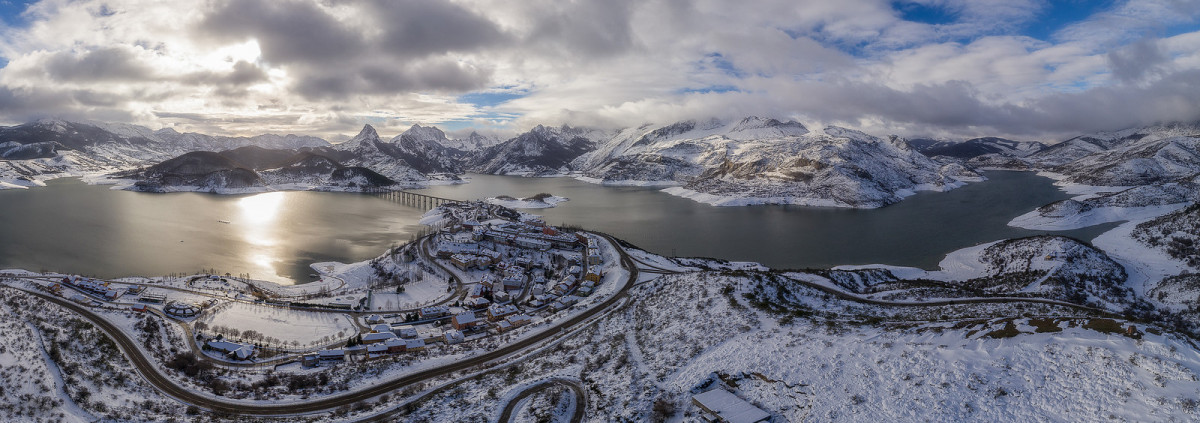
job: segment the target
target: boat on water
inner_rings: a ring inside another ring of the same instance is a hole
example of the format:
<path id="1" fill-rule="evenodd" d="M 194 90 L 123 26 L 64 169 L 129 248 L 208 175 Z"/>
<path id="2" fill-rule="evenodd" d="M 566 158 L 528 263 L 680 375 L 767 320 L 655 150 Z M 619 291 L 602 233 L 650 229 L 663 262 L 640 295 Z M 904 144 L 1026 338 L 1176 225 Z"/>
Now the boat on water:
<path id="1" fill-rule="evenodd" d="M 225 220 L 218 220 L 218 222 L 226 224 L 230 224 L 232 222 Z"/>

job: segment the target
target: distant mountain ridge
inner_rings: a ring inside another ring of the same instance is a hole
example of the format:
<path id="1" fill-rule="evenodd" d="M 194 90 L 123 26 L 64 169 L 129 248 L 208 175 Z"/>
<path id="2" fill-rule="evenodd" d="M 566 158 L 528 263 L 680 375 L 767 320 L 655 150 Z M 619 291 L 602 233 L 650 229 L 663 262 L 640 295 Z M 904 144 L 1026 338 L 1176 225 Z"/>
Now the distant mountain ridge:
<path id="1" fill-rule="evenodd" d="M 1092 185 L 1131 186 L 1174 181 L 1200 174 L 1200 126 L 1193 124 L 1167 124 L 1077 136 L 1055 144 L 987 137 L 964 140 L 883 138 L 832 125 L 815 131 L 796 121 L 751 116 L 732 120 L 685 120 L 664 125 L 649 124 L 613 131 L 540 124 L 505 141 L 476 133 L 452 140 L 438 127 L 415 125 L 385 141 L 370 124 L 345 143 L 331 144 L 318 138 L 292 135 L 263 135 L 252 137 L 225 137 L 151 129 L 134 125 L 42 120 L 0 129 L 0 158 L 14 164 L 0 171 L 0 182 L 26 186 L 47 175 L 93 173 L 149 166 L 197 151 L 220 152 L 271 184 L 267 166 L 304 152 L 319 155 L 342 167 L 367 169 L 403 187 L 423 186 L 435 180 L 458 182 L 464 172 L 528 176 L 571 176 L 600 184 L 672 186 L 668 192 L 712 204 L 728 205 L 769 203 L 867 207 L 889 205 L 918 190 L 945 190 L 982 178 L 974 169 L 1018 169 L 1059 173 L 1066 182 Z M 383 181 L 367 175 L 362 183 L 375 184 Z M 227 184 L 253 181 L 233 178 Z"/>

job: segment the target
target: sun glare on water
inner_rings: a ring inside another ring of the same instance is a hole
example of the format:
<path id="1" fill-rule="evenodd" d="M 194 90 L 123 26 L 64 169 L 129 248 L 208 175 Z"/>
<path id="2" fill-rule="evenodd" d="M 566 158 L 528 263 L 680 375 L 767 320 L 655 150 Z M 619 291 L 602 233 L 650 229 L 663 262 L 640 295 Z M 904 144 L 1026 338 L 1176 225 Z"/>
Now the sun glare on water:
<path id="1" fill-rule="evenodd" d="M 278 276 L 273 264 L 280 259 L 279 254 L 276 247 L 280 241 L 276 235 L 278 228 L 278 216 L 283 205 L 286 193 L 280 192 L 270 192 L 246 197 L 239 200 L 237 204 L 241 212 L 237 223 L 241 228 L 242 236 L 251 246 L 250 250 L 244 252 L 249 262 L 254 264 L 258 268 L 252 273 L 272 279 L 269 275 L 274 275 Z"/>

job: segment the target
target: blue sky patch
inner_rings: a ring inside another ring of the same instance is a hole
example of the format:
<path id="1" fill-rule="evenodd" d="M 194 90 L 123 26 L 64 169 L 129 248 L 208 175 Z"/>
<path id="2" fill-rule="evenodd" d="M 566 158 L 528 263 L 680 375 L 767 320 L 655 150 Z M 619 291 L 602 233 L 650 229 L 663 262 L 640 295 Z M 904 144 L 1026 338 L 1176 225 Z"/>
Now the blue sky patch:
<path id="1" fill-rule="evenodd" d="M 511 100 L 522 98 L 528 96 L 529 92 L 475 92 L 462 95 L 456 98 L 456 102 L 472 104 L 477 107 L 493 107 Z"/>
<path id="2" fill-rule="evenodd" d="M 937 25 L 949 24 L 955 22 L 957 17 L 955 12 L 944 7 L 930 6 L 916 3 L 904 2 L 893 2 L 893 8 L 901 13 L 901 18 L 908 21 Z"/>

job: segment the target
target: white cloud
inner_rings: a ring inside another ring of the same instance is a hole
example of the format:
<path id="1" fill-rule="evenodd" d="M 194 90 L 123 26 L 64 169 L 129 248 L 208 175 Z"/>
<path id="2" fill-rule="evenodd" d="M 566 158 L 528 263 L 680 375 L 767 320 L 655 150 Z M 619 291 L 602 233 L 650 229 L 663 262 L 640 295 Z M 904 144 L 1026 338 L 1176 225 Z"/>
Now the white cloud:
<path id="1" fill-rule="evenodd" d="M 933 24 L 906 21 L 895 3 L 882 0 L 777 0 L 738 4 L 715 0 L 582 1 L 532 0 L 326 2 L 317 0 L 170 2 L 142 0 L 47 0 L 29 7 L 29 27 L 1 29 L 0 54 L 10 62 L 0 72 L 0 113 L 14 121 L 49 115 L 128 121 L 141 124 L 228 133 L 293 132 L 337 138 L 370 121 L 386 133 L 415 123 L 474 122 L 493 131 L 522 130 L 537 123 L 619 126 L 684 119 L 755 114 L 788 117 L 907 133 L 1012 134 L 1049 137 L 1064 133 L 1165 119 L 1199 119 L 1200 107 L 1180 95 L 1200 64 L 1200 32 L 1156 39 L 1156 28 L 1195 22 L 1196 0 L 1128 0 L 1057 32 L 1049 42 L 1020 35 L 1021 28 L 1036 24 L 1046 4 L 1036 0 L 913 1 L 942 11 L 950 22 Z M 508 91 L 528 94 L 493 108 L 455 102 L 461 93 Z"/>

